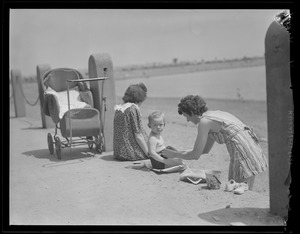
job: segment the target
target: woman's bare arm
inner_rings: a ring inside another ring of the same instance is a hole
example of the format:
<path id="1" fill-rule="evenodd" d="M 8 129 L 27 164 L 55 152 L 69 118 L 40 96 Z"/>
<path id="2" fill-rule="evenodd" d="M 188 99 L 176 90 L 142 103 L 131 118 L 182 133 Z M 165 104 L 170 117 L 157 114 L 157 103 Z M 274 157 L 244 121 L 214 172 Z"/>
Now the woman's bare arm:
<path id="1" fill-rule="evenodd" d="M 183 152 L 178 152 L 165 149 L 162 154 L 168 158 L 180 158 L 186 160 L 194 160 L 199 159 L 199 158 L 204 151 L 206 145 L 208 140 L 208 134 L 210 130 L 212 127 L 212 121 L 205 119 L 201 119 L 198 125 L 198 132 L 196 140 L 194 144 L 194 148 L 191 150 Z"/>
<path id="2" fill-rule="evenodd" d="M 211 137 L 208 135 L 207 142 L 204 149 L 202 154 L 206 154 L 210 152 L 211 149 L 215 142 L 215 140 Z"/>
<path id="3" fill-rule="evenodd" d="M 142 133 L 135 133 L 135 137 L 137 141 L 137 142 L 142 149 L 147 156 L 148 154 L 148 150 L 147 143 L 146 143 Z"/>

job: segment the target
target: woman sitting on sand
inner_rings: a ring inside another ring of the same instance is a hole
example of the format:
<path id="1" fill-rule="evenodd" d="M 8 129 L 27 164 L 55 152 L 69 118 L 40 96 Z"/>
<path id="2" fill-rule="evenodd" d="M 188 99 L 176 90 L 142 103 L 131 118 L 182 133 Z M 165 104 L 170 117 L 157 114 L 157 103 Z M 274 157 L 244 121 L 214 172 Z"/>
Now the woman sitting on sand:
<path id="1" fill-rule="evenodd" d="M 131 161 L 148 159 L 148 149 L 147 144 L 148 136 L 146 132 L 143 127 L 141 114 L 139 106 L 143 103 L 146 98 L 147 94 L 147 90 L 146 86 L 142 83 L 138 84 L 130 85 L 127 89 L 122 99 L 124 103 L 119 105 L 115 105 L 114 125 L 114 129 L 113 144 L 114 151 L 113 155 L 116 159 L 121 160 L 127 160 Z"/>
<path id="2" fill-rule="evenodd" d="M 225 143 L 230 156 L 230 161 L 228 179 L 230 181 L 234 181 L 238 183 L 242 182 L 246 182 L 251 190 L 253 189 L 254 181 L 256 175 L 266 170 L 268 166 L 266 157 L 263 152 L 258 139 L 251 128 L 246 125 L 233 115 L 227 112 L 216 110 L 208 110 L 205 102 L 199 95 L 189 95 L 181 99 L 178 105 L 178 113 L 186 117 L 187 121 L 192 121 L 196 126 L 198 123 L 198 134 L 193 149 L 188 151 L 180 152 L 167 149 L 163 150 L 163 155 L 168 158 L 179 158 L 187 160 L 194 160 L 199 159 L 201 155 L 209 152 L 215 141 L 220 144 Z"/>

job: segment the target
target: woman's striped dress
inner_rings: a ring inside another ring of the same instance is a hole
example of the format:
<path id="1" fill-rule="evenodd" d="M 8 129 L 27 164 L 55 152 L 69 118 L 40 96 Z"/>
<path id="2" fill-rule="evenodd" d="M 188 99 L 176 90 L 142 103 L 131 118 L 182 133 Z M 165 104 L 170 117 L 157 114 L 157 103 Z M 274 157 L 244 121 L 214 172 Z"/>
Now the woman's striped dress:
<path id="1" fill-rule="evenodd" d="M 258 174 L 266 170 L 268 166 L 267 159 L 260 145 L 257 137 L 251 128 L 229 113 L 221 111 L 208 111 L 202 114 L 202 118 L 206 118 L 221 123 L 221 129 L 219 133 L 211 132 L 209 134 L 217 143 L 222 144 L 226 144 L 226 146 L 230 156 L 230 162 L 229 169 L 228 180 L 232 179 L 238 182 L 244 179 Z"/>

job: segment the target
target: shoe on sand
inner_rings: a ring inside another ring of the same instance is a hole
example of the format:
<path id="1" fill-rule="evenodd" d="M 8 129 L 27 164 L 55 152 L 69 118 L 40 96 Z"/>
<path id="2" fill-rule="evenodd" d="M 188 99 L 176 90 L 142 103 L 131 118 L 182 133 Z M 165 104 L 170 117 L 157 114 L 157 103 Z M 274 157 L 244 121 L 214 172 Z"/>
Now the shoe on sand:
<path id="1" fill-rule="evenodd" d="M 233 190 L 234 194 L 239 194 L 239 195 L 244 193 L 245 191 L 249 190 L 249 187 L 247 182 L 241 182 L 243 183 L 239 183 L 235 189 Z"/>
<path id="2" fill-rule="evenodd" d="M 225 187 L 225 191 L 231 192 L 232 191 L 236 188 L 238 184 L 232 179 L 228 181 Z"/>

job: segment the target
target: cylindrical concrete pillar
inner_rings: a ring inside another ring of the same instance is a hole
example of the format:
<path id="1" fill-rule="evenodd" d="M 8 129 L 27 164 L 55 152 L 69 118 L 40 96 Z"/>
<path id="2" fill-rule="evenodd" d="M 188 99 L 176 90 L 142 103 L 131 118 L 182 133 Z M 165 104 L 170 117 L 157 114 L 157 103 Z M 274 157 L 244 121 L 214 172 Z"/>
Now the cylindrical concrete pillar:
<path id="1" fill-rule="evenodd" d="M 21 71 L 17 69 L 13 69 L 12 71 L 11 69 L 11 76 L 13 92 L 14 105 L 15 109 L 15 113 L 16 117 L 25 117 L 26 115 L 25 103 L 23 94 L 23 82 L 22 78 Z"/>
<path id="2" fill-rule="evenodd" d="M 37 83 L 39 92 L 40 104 L 40 109 L 42 124 L 42 128 L 54 128 L 55 126 L 54 122 L 52 120 L 49 116 L 46 116 L 43 110 L 44 106 L 44 95 L 45 87 L 43 83 L 43 76 L 47 71 L 51 70 L 51 67 L 47 64 L 39 64 L 41 65 L 37 65 L 36 72 L 37 70 Z"/>
<path id="3" fill-rule="evenodd" d="M 286 28 L 274 21 L 268 28 L 265 39 L 265 51 L 266 73 L 267 103 L 268 136 L 269 166 L 270 196 L 270 213 L 287 218 L 289 203 L 289 189 L 290 181 L 289 177 L 290 169 L 290 158 L 293 139 L 293 121 L 294 111 L 291 86 L 290 73 L 290 42 L 289 33 Z"/>
<path id="4" fill-rule="evenodd" d="M 116 103 L 115 84 L 113 74 L 113 64 L 110 55 L 105 53 L 98 53 L 90 56 L 88 65 L 89 71 L 89 78 L 106 77 L 109 78 L 105 80 L 95 81 L 90 81 L 90 88 L 93 95 L 94 107 L 99 110 L 100 114 L 101 131 L 104 137 L 104 151 L 113 151 L 113 127 L 114 111 L 114 107 Z"/>

